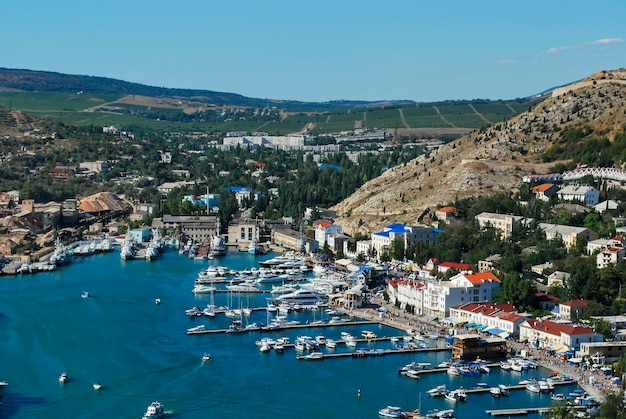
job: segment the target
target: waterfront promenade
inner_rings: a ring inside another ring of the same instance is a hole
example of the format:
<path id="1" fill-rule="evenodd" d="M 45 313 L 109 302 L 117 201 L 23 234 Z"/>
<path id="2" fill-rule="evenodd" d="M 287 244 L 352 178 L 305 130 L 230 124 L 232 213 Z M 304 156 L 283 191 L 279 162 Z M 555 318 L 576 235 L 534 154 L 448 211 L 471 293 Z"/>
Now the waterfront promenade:
<path id="1" fill-rule="evenodd" d="M 563 360 L 556 355 L 551 355 L 544 351 L 534 348 L 530 345 L 510 339 L 506 343 L 510 354 L 521 354 L 524 349 L 528 357 L 532 357 L 542 367 L 554 372 L 566 374 L 572 377 L 585 392 L 599 401 L 603 400 L 606 392 L 619 392 L 620 388 L 613 381 L 611 376 L 607 376 L 600 371 L 582 370 L 579 365 L 571 365 L 567 360 Z M 432 320 L 406 313 L 389 303 L 380 300 L 372 302 L 366 307 L 355 310 L 344 310 L 346 313 L 383 324 L 409 333 L 413 331 L 428 334 L 432 333 L 445 334 L 449 329 Z M 386 309 L 381 315 L 380 307 Z"/>

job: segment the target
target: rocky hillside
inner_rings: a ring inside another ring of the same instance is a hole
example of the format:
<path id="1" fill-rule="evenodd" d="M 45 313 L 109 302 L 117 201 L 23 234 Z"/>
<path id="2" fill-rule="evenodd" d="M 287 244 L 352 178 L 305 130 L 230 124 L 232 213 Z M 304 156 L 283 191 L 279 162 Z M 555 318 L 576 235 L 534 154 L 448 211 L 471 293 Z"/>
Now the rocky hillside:
<path id="1" fill-rule="evenodd" d="M 416 224 L 419 216 L 428 208 L 433 210 L 440 206 L 454 202 L 455 198 L 475 197 L 518 188 L 525 174 L 548 173 L 554 163 L 542 163 L 542 154 L 561 138 L 562 134 L 570 129 L 584 125 L 592 127 L 595 134 L 612 140 L 617 130 L 623 130 L 626 122 L 626 69 L 601 71 L 579 82 L 555 90 L 552 95 L 529 110 L 511 119 L 470 134 L 401 166 L 388 170 L 381 176 L 368 182 L 355 193 L 334 207 L 338 215 L 336 222 L 349 234 L 373 232 L 392 222 Z"/>

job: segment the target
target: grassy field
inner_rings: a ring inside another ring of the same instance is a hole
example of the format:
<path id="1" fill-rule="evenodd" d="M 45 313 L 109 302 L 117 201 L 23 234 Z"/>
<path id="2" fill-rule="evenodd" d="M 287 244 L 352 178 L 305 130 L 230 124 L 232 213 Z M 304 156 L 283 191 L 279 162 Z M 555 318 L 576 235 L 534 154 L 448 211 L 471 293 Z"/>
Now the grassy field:
<path id="1" fill-rule="evenodd" d="M 311 133 L 317 135 L 352 130 L 359 127 L 368 129 L 377 128 L 410 128 L 414 129 L 427 128 L 456 128 L 477 129 L 490 123 L 495 123 L 528 109 L 536 102 L 510 101 L 454 101 L 414 104 L 384 108 L 375 108 L 327 111 L 321 112 L 292 112 L 280 121 L 228 120 L 217 122 L 177 122 L 137 117 L 131 115 L 100 112 L 85 112 L 89 108 L 119 100 L 123 96 L 33 92 L 14 92 L 0 91 L 0 106 L 17 110 L 21 110 L 34 116 L 76 125 L 117 125 L 124 126 L 135 125 L 164 130 L 217 132 L 240 131 L 264 131 L 269 133 L 283 135 L 301 131 L 310 123 L 313 127 Z M 170 107 L 147 106 L 139 103 L 134 104 L 116 102 L 111 104 L 127 111 L 150 109 L 152 115 L 156 114 L 163 115 L 163 119 L 179 114 L 181 110 Z M 404 116 L 404 123 L 401 117 L 401 112 Z"/>

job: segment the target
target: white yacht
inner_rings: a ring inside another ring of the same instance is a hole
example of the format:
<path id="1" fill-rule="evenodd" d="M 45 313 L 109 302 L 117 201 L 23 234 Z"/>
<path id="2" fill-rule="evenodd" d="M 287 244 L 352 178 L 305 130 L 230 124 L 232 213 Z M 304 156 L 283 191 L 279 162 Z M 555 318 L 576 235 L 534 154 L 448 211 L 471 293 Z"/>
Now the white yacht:
<path id="1" fill-rule="evenodd" d="M 211 292 L 215 291 L 216 288 L 214 286 L 201 284 L 196 284 L 192 290 L 193 294 L 211 293 Z"/>
<path id="2" fill-rule="evenodd" d="M 312 290 L 298 289 L 293 292 L 281 295 L 275 299 L 280 303 L 289 303 L 305 305 L 321 303 L 324 303 L 328 301 L 328 296 Z"/>

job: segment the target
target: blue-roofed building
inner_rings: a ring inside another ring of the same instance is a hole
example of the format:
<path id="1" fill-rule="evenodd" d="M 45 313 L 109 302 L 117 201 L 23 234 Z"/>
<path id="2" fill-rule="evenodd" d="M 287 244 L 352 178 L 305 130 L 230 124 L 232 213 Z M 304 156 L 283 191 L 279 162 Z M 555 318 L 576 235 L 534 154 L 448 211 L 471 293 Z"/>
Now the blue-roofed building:
<path id="1" fill-rule="evenodd" d="M 182 201 L 189 201 L 193 204 L 206 208 L 208 203 L 210 210 L 217 211 L 219 207 L 220 198 L 220 194 L 205 194 L 203 195 L 187 195 L 183 197 Z"/>
<path id="2" fill-rule="evenodd" d="M 341 169 L 342 168 L 338 165 L 330 164 L 318 164 L 318 166 L 319 170 L 323 170 L 326 166 L 327 167 L 340 171 Z"/>
<path id="3" fill-rule="evenodd" d="M 373 233 L 371 237 L 372 241 L 372 247 L 375 251 L 378 257 L 388 249 L 395 240 L 402 240 L 404 244 L 405 249 L 417 243 L 423 243 L 429 245 L 434 245 L 440 231 L 431 227 L 425 226 L 412 226 L 399 223 L 395 223 L 387 226 L 382 231 Z"/>

